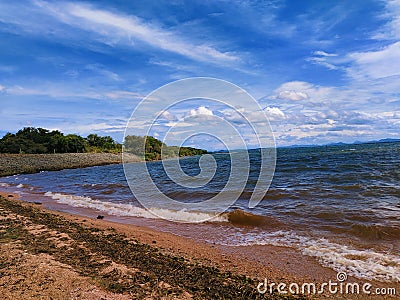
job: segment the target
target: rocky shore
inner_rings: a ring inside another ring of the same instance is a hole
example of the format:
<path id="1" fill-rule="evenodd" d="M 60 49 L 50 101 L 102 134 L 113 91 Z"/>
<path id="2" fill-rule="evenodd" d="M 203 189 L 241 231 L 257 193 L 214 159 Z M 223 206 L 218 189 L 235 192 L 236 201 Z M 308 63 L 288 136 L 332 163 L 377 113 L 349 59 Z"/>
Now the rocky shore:
<path id="1" fill-rule="evenodd" d="M 0 154 L 0 176 L 7 176 L 17 174 L 30 173 L 34 173 L 42 171 L 51 171 L 74 168 L 80 168 L 100 165 L 117 164 L 122 162 L 122 158 L 121 154 L 107 153 L 60 153 L 58 154 Z M 133 162 L 140 160 L 139 157 L 132 155 L 129 160 Z"/>

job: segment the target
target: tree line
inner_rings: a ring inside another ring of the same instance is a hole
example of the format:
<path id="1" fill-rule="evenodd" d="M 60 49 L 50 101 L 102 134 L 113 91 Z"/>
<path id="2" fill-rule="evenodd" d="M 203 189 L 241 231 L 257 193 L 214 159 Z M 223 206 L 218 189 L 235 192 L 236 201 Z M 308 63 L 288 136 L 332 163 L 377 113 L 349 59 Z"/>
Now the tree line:
<path id="1" fill-rule="evenodd" d="M 4 137 L 0 139 L 0 153 L 29 154 L 68 153 L 101 152 L 120 153 L 123 146 L 125 151 L 145 158 L 146 161 L 160 160 L 162 158 L 167 158 L 207 154 L 206 150 L 189 147 L 168 146 L 159 140 L 151 136 L 126 136 L 123 145 L 116 142 L 109 136 L 100 136 L 96 134 L 90 134 L 85 138 L 75 134 L 69 134 L 65 135 L 61 132 L 57 130 L 50 131 L 42 128 L 27 127 L 20 130 L 15 134 L 7 133 Z"/>
<path id="2" fill-rule="evenodd" d="M 40 154 L 55 153 L 72 153 L 95 152 L 121 152 L 122 148 L 122 145 L 114 141 L 112 137 L 108 136 L 103 137 L 96 134 L 90 134 L 85 138 L 75 134 L 69 134 L 65 135 L 61 132 L 57 130 L 50 131 L 42 128 L 27 127 L 20 130 L 15 134 L 7 133 L 4 137 L 0 139 L 0 153 Z"/>
<path id="3" fill-rule="evenodd" d="M 160 159 L 189 156 L 200 155 L 208 153 L 206 150 L 189 147 L 168 146 L 164 143 L 157 139 L 151 136 L 139 136 L 131 135 L 125 137 L 124 144 L 124 151 L 143 157 L 144 156 L 146 161 L 160 160 Z"/>

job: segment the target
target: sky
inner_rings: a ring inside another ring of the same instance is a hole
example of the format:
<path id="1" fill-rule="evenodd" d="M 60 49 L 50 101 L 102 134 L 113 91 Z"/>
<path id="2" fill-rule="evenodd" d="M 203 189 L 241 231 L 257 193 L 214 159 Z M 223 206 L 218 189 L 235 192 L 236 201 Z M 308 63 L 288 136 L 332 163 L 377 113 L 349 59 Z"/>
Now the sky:
<path id="1" fill-rule="evenodd" d="M 400 137 L 400 0 L 308 1 L 211 1 L 203 0 L 179 1 L 52 1 L 32 0 L 10 1 L 0 0 L 0 136 L 30 126 L 61 130 L 65 133 L 110 135 L 118 141 L 122 141 L 127 123 L 138 104 L 156 89 L 177 80 L 194 77 L 212 77 L 233 83 L 249 93 L 257 102 L 268 119 L 278 146 L 363 141 Z M 158 111 L 160 117 L 172 122 L 158 122 L 164 129 L 153 133 L 158 136 L 186 118 L 195 116 L 207 120 L 213 117 L 232 121 L 234 112 L 206 99 L 198 99 L 179 106 L 176 111 L 160 106 Z M 237 103 L 229 109 L 242 112 L 248 107 L 247 103 Z M 214 148 L 211 142 L 201 148 Z"/>

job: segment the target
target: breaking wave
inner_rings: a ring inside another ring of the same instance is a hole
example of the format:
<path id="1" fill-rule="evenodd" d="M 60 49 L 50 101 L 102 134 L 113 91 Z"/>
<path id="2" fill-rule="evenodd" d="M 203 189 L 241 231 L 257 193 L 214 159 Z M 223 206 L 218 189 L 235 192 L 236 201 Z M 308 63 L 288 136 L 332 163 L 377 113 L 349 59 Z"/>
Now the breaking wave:
<path id="1" fill-rule="evenodd" d="M 345 272 L 349 275 L 370 280 L 389 281 L 400 282 L 400 258 L 398 255 L 376 252 L 371 249 L 365 249 L 359 250 L 347 245 L 342 245 L 330 241 L 324 238 L 315 238 L 302 236 L 292 231 L 285 231 L 282 230 L 269 233 L 265 232 L 249 232 L 245 234 L 236 234 L 233 236 L 225 235 L 225 240 L 216 243 L 223 245 L 230 246 L 243 246 L 264 245 L 287 246 L 298 249 L 302 254 L 314 257 L 318 259 L 322 265 L 333 269 L 339 272 Z"/>
<path id="2" fill-rule="evenodd" d="M 94 209 L 100 211 L 104 212 L 110 215 L 121 216 L 127 216 L 140 217 L 154 219 L 158 219 L 160 215 L 168 215 L 170 221 L 171 220 L 181 222 L 200 222 L 206 219 L 213 222 L 225 222 L 227 221 L 225 217 L 216 213 L 208 212 L 199 212 L 183 210 L 178 210 L 180 211 L 158 208 L 144 209 L 131 204 L 115 203 L 96 200 L 86 196 L 80 196 L 57 193 L 55 193 L 48 191 L 44 195 L 53 199 L 57 202 L 75 207 Z"/>

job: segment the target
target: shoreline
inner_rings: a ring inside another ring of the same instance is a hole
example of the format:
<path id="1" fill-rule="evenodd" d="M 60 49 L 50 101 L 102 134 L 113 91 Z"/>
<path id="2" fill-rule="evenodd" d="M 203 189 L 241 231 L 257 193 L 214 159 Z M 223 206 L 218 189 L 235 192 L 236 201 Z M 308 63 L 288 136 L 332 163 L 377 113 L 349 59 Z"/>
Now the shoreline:
<path id="1" fill-rule="evenodd" d="M 214 245 L 202 242 L 145 226 L 120 223 L 106 219 L 97 220 L 95 212 L 91 218 L 68 213 L 46 209 L 39 203 L 28 203 L 17 199 L 18 195 L 3 194 L 3 199 L 18 206 L 26 207 L 36 212 L 33 214 L 45 214 L 46 218 L 52 219 L 56 216 L 68 221 L 56 230 L 64 235 L 63 230 L 72 227 L 68 222 L 72 222 L 76 226 L 81 226 L 93 228 L 102 232 L 109 232 L 121 234 L 126 238 L 157 249 L 163 255 L 170 255 L 183 258 L 185 262 L 190 262 L 208 268 L 212 268 L 216 272 L 231 275 L 235 278 L 242 278 L 246 275 L 247 290 L 252 293 L 250 298 L 259 297 L 263 299 L 268 299 L 269 294 L 259 295 L 256 291 L 257 282 L 261 282 L 265 277 L 271 282 L 279 283 L 283 282 L 288 284 L 292 282 L 310 282 L 319 283 L 336 280 L 336 272 L 328 268 L 323 267 L 313 258 L 306 256 L 291 248 L 266 245 L 267 246 L 250 246 L 234 247 Z M 398 291 L 399 284 L 393 283 L 372 282 L 372 285 L 386 287 L 395 286 Z M 341 295 L 348 299 L 363 299 L 362 295 Z M 349 277 L 349 281 L 362 283 L 367 281 Z M 328 295 L 323 296 L 337 299 L 338 295 Z M 160 268 L 165 269 L 171 268 L 167 263 Z M 104 241 L 105 245 L 110 242 L 106 235 Z M 165 281 L 164 274 L 157 281 Z M 382 297 L 368 297 L 372 299 L 386 299 Z M 191 299 L 186 293 L 186 297 L 176 299 Z M 199 298 L 213 298 L 203 295 Z M 394 299 L 388 295 L 387 299 Z M 310 298 L 319 298 L 315 295 Z M 97 263 L 102 260 L 97 258 Z M 188 292 L 193 296 L 193 291 Z M 120 299 L 118 298 L 106 298 L 110 299 Z M 2 287 L 0 283 L 0 292 Z"/>
<path id="2" fill-rule="evenodd" d="M 0 243 L 2 255 L 0 286 L 0 292 L 11 299 L 21 295 L 32 297 L 43 295 L 55 297 L 69 297 L 78 291 L 77 298 L 81 299 L 82 292 L 86 293 L 84 299 L 95 299 L 86 296 L 96 290 L 96 296 L 101 295 L 107 299 L 122 299 L 139 298 L 158 299 L 162 297 L 166 299 L 215 299 L 219 298 L 240 299 L 252 299 L 261 298 L 256 289 L 254 279 L 222 269 L 220 263 L 223 256 L 216 258 L 217 251 L 205 245 L 196 245 L 196 252 L 204 254 L 204 256 L 190 255 L 182 249 L 193 250 L 194 242 L 165 233 L 157 232 L 145 228 L 92 219 L 64 213 L 47 211 L 36 204 L 27 203 L 17 200 L 15 195 L 4 195 L 0 197 Z M 49 282 L 45 282 L 52 275 L 36 274 L 22 279 L 25 269 L 11 267 L 15 262 L 15 256 L 21 255 L 21 248 L 26 257 L 40 265 L 46 264 L 48 272 L 59 267 L 73 272 L 72 277 L 78 278 L 91 286 L 90 291 L 84 291 L 83 285 L 73 290 L 53 291 L 52 289 L 62 284 L 53 278 Z M 16 282 L 6 283 L 14 277 L 21 278 Z M 284 299 L 278 295 L 272 295 L 270 299 Z"/>
<path id="3" fill-rule="evenodd" d="M 0 177 L 9 176 L 19 174 L 24 174 L 37 173 L 41 171 L 56 171 L 66 169 L 72 169 L 114 164 L 122 164 L 122 153 L 117 154 L 113 153 L 66 153 L 44 154 L 8 154 L 0 153 Z M 135 162 L 139 162 L 140 158 L 134 155 L 124 154 L 124 161 Z"/>

